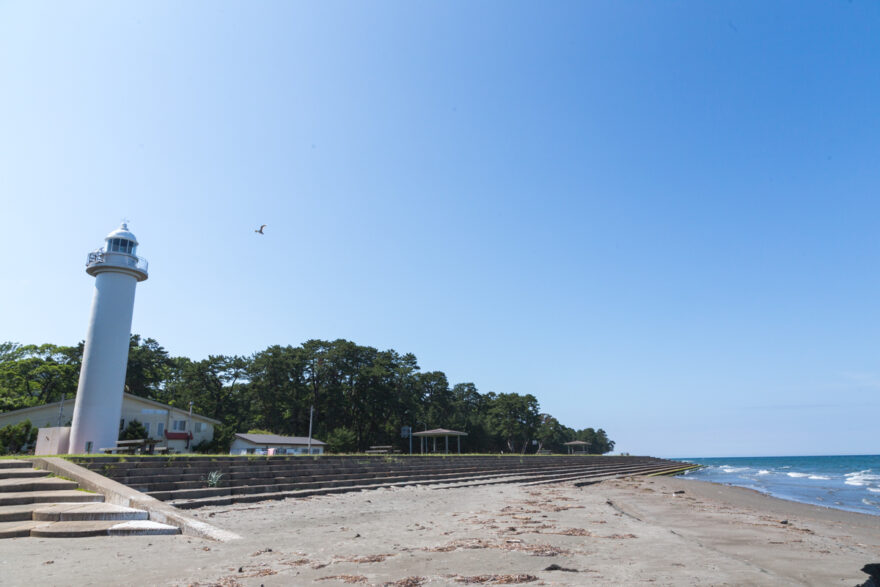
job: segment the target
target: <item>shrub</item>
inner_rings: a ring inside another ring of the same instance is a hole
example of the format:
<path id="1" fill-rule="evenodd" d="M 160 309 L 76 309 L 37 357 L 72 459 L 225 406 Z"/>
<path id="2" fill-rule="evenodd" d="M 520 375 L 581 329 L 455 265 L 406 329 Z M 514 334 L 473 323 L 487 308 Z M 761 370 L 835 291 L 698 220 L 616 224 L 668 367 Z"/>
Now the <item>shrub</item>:
<path id="1" fill-rule="evenodd" d="M 29 445 L 33 445 L 36 441 L 38 432 L 38 428 L 32 426 L 30 420 L 25 420 L 17 424 L 8 425 L 0 429 L 0 454 L 18 454 L 26 451 Z"/>
<path id="2" fill-rule="evenodd" d="M 330 452 L 336 453 L 341 452 L 352 452 L 356 449 L 357 439 L 355 432 L 345 427 L 340 427 L 333 430 L 327 437 L 327 447 Z"/>

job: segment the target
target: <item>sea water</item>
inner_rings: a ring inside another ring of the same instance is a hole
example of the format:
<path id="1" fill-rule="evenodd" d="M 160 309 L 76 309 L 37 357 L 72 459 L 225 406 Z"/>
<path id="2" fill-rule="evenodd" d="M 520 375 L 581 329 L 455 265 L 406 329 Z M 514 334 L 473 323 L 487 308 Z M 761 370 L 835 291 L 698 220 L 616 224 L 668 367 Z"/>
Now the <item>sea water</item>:
<path id="1" fill-rule="evenodd" d="M 724 458 L 687 458 L 679 460 L 701 464 L 703 468 L 686 473 L 686 478 L 713 482 L 749 488 L 778 498 L 862 513 L 880 515 L 880 455 L 852 456 L 746 457 Z"/>

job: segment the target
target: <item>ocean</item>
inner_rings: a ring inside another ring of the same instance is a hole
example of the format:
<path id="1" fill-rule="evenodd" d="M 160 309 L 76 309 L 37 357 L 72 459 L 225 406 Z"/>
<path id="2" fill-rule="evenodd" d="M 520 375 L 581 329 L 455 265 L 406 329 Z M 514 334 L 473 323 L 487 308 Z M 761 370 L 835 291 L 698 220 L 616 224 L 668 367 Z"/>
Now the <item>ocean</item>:
<path id="1" fill-rule="evenodd" d="M 685 473 L 686 478 L 749 488 L 782 499 L 880 516 L 880 455 L 860 455 L 856 456 L 741 457 L 721 458 L 683 458 L 679 460 L 705 465 L 701 469 Z"/>

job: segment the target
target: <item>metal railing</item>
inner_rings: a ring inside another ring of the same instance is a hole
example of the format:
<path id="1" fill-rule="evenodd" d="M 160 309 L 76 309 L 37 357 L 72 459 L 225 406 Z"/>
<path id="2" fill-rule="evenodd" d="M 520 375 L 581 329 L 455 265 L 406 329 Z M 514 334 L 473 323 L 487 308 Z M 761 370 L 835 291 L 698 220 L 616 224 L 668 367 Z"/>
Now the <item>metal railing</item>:
<path id="1" fill-rule="evenodd" d="M 87 259 L 86 267 L 91 267 L 104 264 L 116 266 L 128 267 L 144 273 L 148 273 L 148 262 L 146 259 L 125 253 L 107 252 L 102 248 L 89 253 Z"/>

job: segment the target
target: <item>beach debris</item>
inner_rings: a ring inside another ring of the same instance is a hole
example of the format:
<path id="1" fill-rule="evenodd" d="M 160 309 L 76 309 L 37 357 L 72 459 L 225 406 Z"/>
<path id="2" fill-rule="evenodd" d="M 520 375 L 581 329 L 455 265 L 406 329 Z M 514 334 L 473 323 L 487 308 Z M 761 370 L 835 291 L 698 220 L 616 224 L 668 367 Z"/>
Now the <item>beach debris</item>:
<path id="1" fill-rule="evenodd" d="M 260 550 L 251 554 L 252 557 L 261 555 L 268 552 L 272 552 L 272 548 L 267 548 Z"/>
<path id="2" fill-rule="evenodd" d="M 544 571 L 553 571 L 574 572 L 580 572 L 576 569 L 566 568 L 554 563 L 545 568 Z"/>
<path id="3" fill-rule="evenodd" d="M 392 582 L 387 582 L 383 584 L 383 587 L 419 587 L 424 584 L 428 580 L 424 577 L 416 576 L 411 576 Z"/>
<path id="4" fill-rule="evenodd" d="M 537 576 L 524 574 L 493 575 L 463 576 L 458 577 L 454 580 L 458 583 L 471 584 L 519 584 L 532 582 L 538 580 Z"/>
<path id="5" fill-rule="evenodd" d="M 268 568 L 259 566 L 254 568 L 245 570 L 244 567 L 239 567 L 238 573 L 240 573 L 239 577 L 249 577 L 247 578 L 269 576 L 278 574 L 278 571 Z M 232 577 L 228 577 L 229 580 L 236 581 Z M 239 583 L 235 582 L 236 586 Z"/>
<path id="6" fill-rule="evenodd" d="M 188 587 L 242 587 L 242 584 L 232 577 L 221 577 L 218 581 L 213 581 L 210 583 L 201 583 L 199 582 L 188 584 Z"/>
<path id="7" fill-rule="evenodd" d="M 581 528 L 570 528 L 554 532 L 548 532 L 549 534 L 553 534 L 569 536 L 594 536 L 591 532 Z"/>
<path id="8" fill-rule="evenodd" d="M 318 581 L 329 580 L 337 580 L 347 584 L 365 583 L 368 581 L 367 577 L 359 575 L 335 575 L 331 576 L 321 577 L 317 579 Z"/>
<path id="9" fill-rule="evenodd" d="M 395 556 L 395 553 L 390 553 L 386 554 L 380 554 L 370 555 L 358 557 L 352 557 L 348 558 L 340 559 L 342 562 L 365 563 L 369 563 L 382 562 L 386 559 Z"/>
<path id="10" fill-rule="evenodd" d="M 681 495 L 685 494 L 685 491 L 683 490 L 678 490 L 673 492 L 674 495 Z"/>
<path id="11" fill-rule="evenodd" d="M 789 523 L 789 521 L 787 520 L 781 520 L 779 523 L 783 525 L 788 525 Z"/>
<path id="12" fill-rule="evenodd" d="M 461 549 L 498 549 L 512 551 L 524 552 L 536 556 L 556 556 L 562 554 L 571 554 L 571 552 L 565 549 L 546 544 L 527 544 L 520 542 L 492 542 L 480 539 L 463 539 L 450 542 L 445 545 L 429 548 L 424 548 L 421 550 L 432 552 L 449 552 Z"/>

